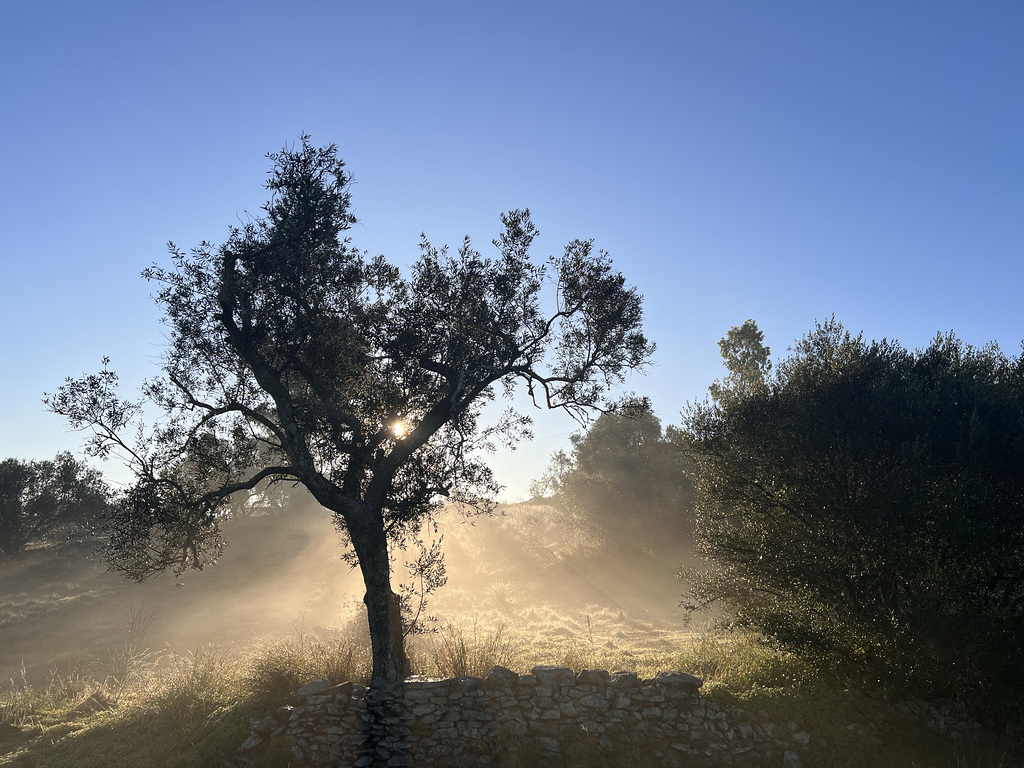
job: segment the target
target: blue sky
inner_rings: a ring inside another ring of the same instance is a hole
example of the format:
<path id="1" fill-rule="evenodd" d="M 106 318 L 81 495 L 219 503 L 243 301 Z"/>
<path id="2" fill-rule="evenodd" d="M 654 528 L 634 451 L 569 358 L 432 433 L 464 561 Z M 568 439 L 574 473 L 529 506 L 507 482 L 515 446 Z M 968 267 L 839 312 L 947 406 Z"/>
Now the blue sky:
<path id="1" fill-rule="evenodd" d="M 166 259 L 165 243 L 221 242 L 230 224 L 264 202 L 265 155 L 309 132 L 317 143 L 336 143 L 356 179 L 354 244 L 407 265 L 416 257 L 419 234 L 456 246 L 468 234 L 485 254 L 504 210 L 529 206 L 541 233 L 535 255 L 557 254 L 572 237 L 594 238 L 645 296 L 649 335 L 659 344 L 654 367 L 627 387 L 648 395 L 668 424 L 722 372 L 716 341 L 732 326 L 754 317 L 777 356 L 821 319 L 835 315 L 849 328 L 918 348 L 942 330 L 979 345 L 994 340 L 1015 356 L 1024 335 L 1020 290 L 1024 273 L 1024 3 L 1014 0 L 985 2 L 492 2 L 93 2 L 8 3 L 0 30 L 0 133 L 5 153 L 0 192 L 0 304 L 4 374 L 0 379 L 0 457 L 45 458 L 83 442 L 39 402 L 67 376 L 93 370 L 109 354 L 128 391 L 156 371 L 164 336 L 141 269 Z M 519 498 L 575 425 L 567 416 L 538 418 L 537 440 L 493 461 L 508 498 Z"/>

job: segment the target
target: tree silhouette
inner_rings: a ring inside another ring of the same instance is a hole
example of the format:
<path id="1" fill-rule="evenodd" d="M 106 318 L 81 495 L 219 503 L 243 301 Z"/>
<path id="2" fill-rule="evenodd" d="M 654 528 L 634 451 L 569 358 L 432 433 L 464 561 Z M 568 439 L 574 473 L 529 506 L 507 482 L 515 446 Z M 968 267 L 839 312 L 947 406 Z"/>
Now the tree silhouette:
<path id="1" fill-rule="evenodd" d="M 172 268 L 151 267 L 143 275 L 158 283 L 170 339 L 161 377 L 145 385 L 144 395 L 164 413 L 159 425 L 134 443 L 124 437 L 126 428 L 140 418 L 143 404 L 118 398 L 116 374 L 105 365 L 100 373 L 69 380 L 47 403 L 75 427 L 92 429 L 90 451 L 101 456 L 114 450 L 127 458 L 136 479 L 114 513 L 111 561 L 136 579 L 169 568 L 200 567 L 216 558 L 223 545 L 217 530 L 231 496 L 267 481 L 299 482 L 332 514 L 358 561 L 364 579 L 375 677 L 395 680 L 406 673 L 399 600 L 391 589 L 389 549 L 415 535 L 443 499 L 486 509 L 497 485 L 480 457 L 497 437 L 512 442 L 529 434 L 530 418 L 510 408 L 496 424 L 481 425 L 481 407 L 498 394 L 508 395 L 522 381 L 536 404 L 565 410 L 579 418 L 608 404 L 604 393 L 629 370 L 644 366 L 653 348 L 641 332 L 641 298 L 590 240 L 573 240 L 560 255 L 537 265 L 528 254 L 537 233 L 527 210 L 503 214 L 496 258 L 485 258 L 466 240 L 456 254 L 422 240 L 419 257 L 406 274 L 382 256 L 368 257 L 342 235 L 356 221 L 350 209 L 350 179 L 333 145 L 317 149 L 303 136 L 300 146 L 269 155 L 273 165 L 264 215 L 232 230 L 219 248 L 205 242 L 187 254 L 171 244 Z"/>
<path id="2" fill-rule="evenodd" d="M 109 498 L 109 490 L 97 471 L 79 462 L 70 453 L 62 452 L 52 460 L 26 461 L 10 458 L 0 461 L 0 554 L 11 556 L 21 551 L 31 542 L 42 540 L 69 526 L 88 527 L 97 521 L 106 508 Z"/>

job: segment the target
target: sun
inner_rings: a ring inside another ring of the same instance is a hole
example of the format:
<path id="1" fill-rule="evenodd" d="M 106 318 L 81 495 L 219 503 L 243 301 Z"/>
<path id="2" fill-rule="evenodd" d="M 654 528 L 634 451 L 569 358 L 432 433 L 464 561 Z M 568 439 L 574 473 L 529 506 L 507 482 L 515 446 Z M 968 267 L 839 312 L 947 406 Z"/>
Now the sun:
<path id="1" fill-rule="evenodd" d="M 401 439 L 408 431 L 408 426 L 405 421 L 399 420 L 391 424 L 391 429 L 395 437 Z"/>

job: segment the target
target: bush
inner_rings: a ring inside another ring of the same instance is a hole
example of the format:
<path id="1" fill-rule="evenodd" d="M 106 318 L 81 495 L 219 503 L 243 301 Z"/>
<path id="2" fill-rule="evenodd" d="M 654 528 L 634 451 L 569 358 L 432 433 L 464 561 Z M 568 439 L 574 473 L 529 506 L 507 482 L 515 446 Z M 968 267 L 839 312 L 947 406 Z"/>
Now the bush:
<path id="1" fill-rule="evenodd" d="M 938 337 L 927 349 L 911 353 L 891 341 L 866 343 L 832 320 L 805 337 L 772 376 L 716 391 L 716 400 L 692 407 L 683 424 L 683 443 L 697 466 L 699 496 L 696 534 L 701 551 L 713 561 L 710 570 L 685 574 L 693 583 L 692 606 L 721 602 L 739 624 L 758 628 L 774 642 L 822 668 L 918 693 L 979 699 L 992 693 L 1015 696 L 1024 680 L 1024 444 L 1024 363 L 1004 357 L 995 346 L 973 349 L 951 335 Z"/>

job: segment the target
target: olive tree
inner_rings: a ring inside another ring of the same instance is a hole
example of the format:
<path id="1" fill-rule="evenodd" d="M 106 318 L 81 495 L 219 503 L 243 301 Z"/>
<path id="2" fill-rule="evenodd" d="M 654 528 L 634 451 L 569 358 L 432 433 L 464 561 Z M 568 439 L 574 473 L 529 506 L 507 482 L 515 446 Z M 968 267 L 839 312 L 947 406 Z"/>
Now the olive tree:
<path id="1" fill-rule="evenodd" d="M 823 665 L 936 694 L 964 696 L 1001 686 L 1020 689 L 1024 628 L 1024 365 L 991 346 L 972 348 L 950 334 L 937 336 L 928 347 L 912 352 L 891 341 L 867 341 L 831 319 L 800 340 L 772 374 L 760 363 L 761 376 L 733 377 L 716 399 L 692 406 L 683 421 L 684 444 L 696 465 L 698 497 L 696 528 L 698 545 L 713 563 L 708 571 L 691 573 L 694 607 L 717 601 L 740 623 L 756 626 L 775 641 Z"/>
<path id="2" fill-rule="evenodd" d="M 72 527 L 87 530 L 98 521 L 105 510 L 110 496 L 110 490 L 97 471 L 78 461 L 69 452 L 61 452 L 51 460 L 31 461 L 10 458 L 0 461 L 0 555 L 11 556 L 21 551 L 30 543 L 46 539 L 61 531 Z"/>
<path id="3" fill-rule="evenodd" d="M 268 155 L 273 165 L 263 214 L 233 229 L 220 247 L 205 242 L 188 252 L 171 245 L 172 265 L 147 268 L 143 276 L 157 284 L 170 340 L 159 376 L 145 385 L 141 401 L 122 400 L 116 392 L 117 376 L 105 363 L 102 372 L 69 380 L 46 402 L 75 427 L 92 430 L 89 449 L 100 457 L 114 451 L 127 458 L 136 479 L 112 515 L 111 560 L 139 580 L 169 567 L 178 571 L 212 562 L 224 546 L 217 530 L 232 497 L 268 481 L 299 483 L 332 514 L 358 562 L 364 581 L 375 678 L 398 679 L 407 673 L 399 600 L 391 589 L 389 549 L 415 535 L 441 501 L 459 502 L 486 509 L 497 486 L 481 455 L 499 438 L 512 442 L 529 435 L 530 418 L 510 407 L 502 418 L 484 425 L 482 406 L 523 384 L 536 405 L 565 410 L 578 418 L 610 405 L 606 390 L 646 363 L 654 347 L 642 334 L 642 299 L 589 240 L 574 240 L 559 255 L 537 264 L 529 252 L 538 233 L 527 210 L 505 213 L 493 258 L 483 257 L 467 239 L 455 253 L 422 240 L 418 257 L 408 269 L 355 249 L 344 233 L 353 225 L 349 175 L 334 146 L 314 147 L 305 135 L 298 146 Z M 141 415 L 144 400 L 163 414 L 156 426 L 132 441 L 125 434 Z"/>

